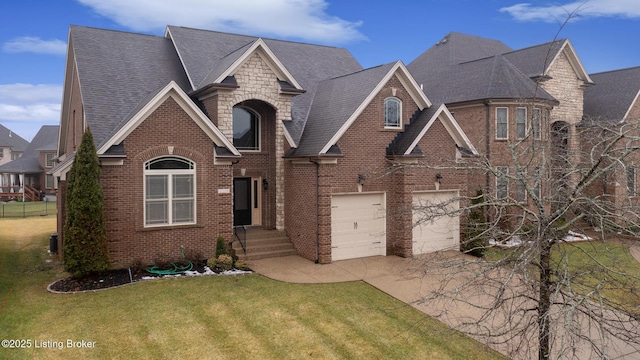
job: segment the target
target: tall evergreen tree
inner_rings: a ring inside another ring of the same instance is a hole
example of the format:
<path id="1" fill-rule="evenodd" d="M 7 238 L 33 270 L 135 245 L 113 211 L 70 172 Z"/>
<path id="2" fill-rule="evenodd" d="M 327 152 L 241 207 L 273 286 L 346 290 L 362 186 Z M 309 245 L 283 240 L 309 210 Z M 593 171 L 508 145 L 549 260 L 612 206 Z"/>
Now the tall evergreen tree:
<path id="1" fill-rule="evenodd" d="M 76 154 L 72 168 L 68 175 L 67 183 L 66 203 L 67 211 L 64 229 L 63 261 L 65 270 L 75 276 L 81 276 L 103 271 L 109 268 L 108 252 L 106 246 L 106 230 L 104 214 L 104 199 L 102 189 L 99 181 L 100 177 L 99 161 L 91 132 L 88 128 L 83 135 L 81 144 Z"/>

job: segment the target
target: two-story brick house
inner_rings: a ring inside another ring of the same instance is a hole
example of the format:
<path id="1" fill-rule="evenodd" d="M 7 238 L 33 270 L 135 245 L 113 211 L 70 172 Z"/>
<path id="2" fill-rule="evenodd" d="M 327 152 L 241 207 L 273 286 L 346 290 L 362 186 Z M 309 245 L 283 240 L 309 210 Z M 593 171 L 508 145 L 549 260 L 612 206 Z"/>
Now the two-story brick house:
<path id="1" fill-rule="evenodd" d="M 469 190 L 482 189 L 497 198 L 509 198 L 518 202 L 527 201 L 524 181 L 532 182 L 535 177 L 530 174 L 520 174 L 523 170 L 539 172 L 544 160 L 543 155 L 562 149 L 567 153 L 553 158 L 561 158 L 568 164 L 577 164 L 580 142 L 575 128 L 582 118 L 584 87 L 593 83 L 583 67 L 569 40 L 560 40 L 520 50 L 513 50 L 498 41 L 457 33 L 451 33 L 406 66 L 432 99 L 446 104 L 474 145 L 492 165 L 492 171 L 486 171 L 480 176 L 476 177 L 479 181 L 468 183 Z M 539 187 L 536 192 L 543 197 L 552 190 Z M 567 143 L 566 148 L 553 145 L 563 141 Z"/>
<path id="2" fill-rule="evenodd" d="M 259 227 L 286 234 L 299 255 L 321 263 L 362 256 L 396 254 L 403 256 L 459 246 L 459 224 L 456 216 L 444 216 L 414 227 L 414 204 L 422 201 L 442 202 L 454 210 L 467 177 L 464 170 L 437 171 L 433 166 L 409 167 L 401 165 L 455 163 L 465 156 L 478 154 L 446 106 L 432 103 L 401 61 L 364 70 L 346 49 L 170 26 L 163 37 L 73 26 L 70 30 L 58 148 L 59 163 L 53 172 L 59 180 L 59 239 L 63 247 L 66 177 L 84 129 L 91 128 L 101 164 L 101 183 L 104 191 L 109 255 L 115 268 L 179 255 L 181 247 L 208 257 L 215 253 L 215 238 L 234 239 L 234 230 Z"/>

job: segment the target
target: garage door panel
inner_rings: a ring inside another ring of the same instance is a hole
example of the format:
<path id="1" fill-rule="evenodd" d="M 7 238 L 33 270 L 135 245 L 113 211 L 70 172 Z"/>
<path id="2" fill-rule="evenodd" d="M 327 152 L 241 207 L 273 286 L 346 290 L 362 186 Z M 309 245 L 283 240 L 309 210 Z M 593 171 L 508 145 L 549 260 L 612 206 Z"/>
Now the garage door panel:
<path id="1" fill-rule="evenodd" d="M 435 192 L 415 193 L 413 197 L 414 208 L 413 221 L 415 225 L 413 229 L 413 254 L 418 254 L 446 250 L 459 250 L 459 216 L 456 214 L 450 215 L 459 209 L 458 194 L 453 191 L 444 191 L 440 192 Z M 442 214 L 441 216 L 431 217 L 438 214 Z M 431 209 L 424 209 L 425 206 Z"/>
<path id="2" fill-rule="evenodd" d="M 386 224 L 383 193 L 360 193 L 357 194 L 333 195 L 332 200 L 332 260 L 337 260 L 370 256 L 386 255 Z"/>

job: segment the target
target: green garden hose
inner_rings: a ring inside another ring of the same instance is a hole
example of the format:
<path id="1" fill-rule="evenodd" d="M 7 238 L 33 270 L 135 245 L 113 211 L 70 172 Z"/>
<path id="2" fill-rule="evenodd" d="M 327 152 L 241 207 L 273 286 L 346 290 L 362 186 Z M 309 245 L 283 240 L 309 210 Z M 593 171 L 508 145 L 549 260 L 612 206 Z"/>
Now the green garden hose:
<path id="1" fill-rule="evenodd" d="M 187 271 L 191 271 L 193 268 L 193 264 L 191 261 L 187 261 L 187 264 L 183 266 L 178 265 L 174 263 L 170 263 L 173 269 L 162 269 L 156 265 L 155 265 L 145 271 L 153 274 L 162 275 L 176 275 L 181 274 Z M 184 246 L 180 246 L 181 250 L 182 259 L 186 258 L 185 257 L 184 250 Z"/>

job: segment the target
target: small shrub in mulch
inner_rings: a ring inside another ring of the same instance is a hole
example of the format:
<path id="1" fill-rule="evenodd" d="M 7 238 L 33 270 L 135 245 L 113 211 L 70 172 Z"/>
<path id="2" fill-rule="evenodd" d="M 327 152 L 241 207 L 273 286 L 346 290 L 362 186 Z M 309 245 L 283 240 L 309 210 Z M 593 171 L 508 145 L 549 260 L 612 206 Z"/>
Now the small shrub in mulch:
<path id="1" fill-rule="evenodd" d="M 104 289 L 155 278 L 161 278 L 167 275 L 148 273 L 144 267 L 136 266 L 129 269 L 120 269 L 110 270 L 90 275 L 79 277 L 68 277 L 57 281 L 51 284 L 48 288 L 50 291 L 68 293 L 97 290 Z M 206 261 L 194 261 L 192 271 L 176 275 L 170 277 L 208 275 L 213 274 L 221 274 L 225 271 L 219 267 L 211 268 L 207 266 Z M 242 269 L 238 268 L 236 273 L 250 272 L 251 270 L 245 264 L 241 264 Z"/>

